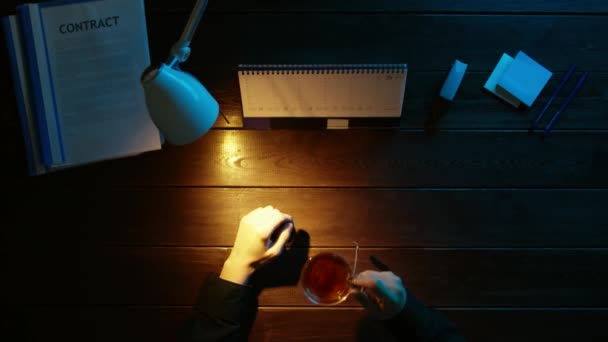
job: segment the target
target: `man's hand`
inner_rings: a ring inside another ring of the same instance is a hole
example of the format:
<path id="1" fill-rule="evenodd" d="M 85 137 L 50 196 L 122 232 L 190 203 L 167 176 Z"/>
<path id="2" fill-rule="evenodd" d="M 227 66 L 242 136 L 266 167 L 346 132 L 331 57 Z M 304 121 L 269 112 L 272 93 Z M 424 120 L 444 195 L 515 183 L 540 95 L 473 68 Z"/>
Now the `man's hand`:
<path id="1" fill-rule="evenodd" d="M 271 206 L 267 206 L 263 208 L 258 208 L 247 214 L 241 219 L 235 242 L 231 253 L 225 263 L 221 273 L 220 278 L 239 284 L 245 284 L 257 267 L 271 260 L 280 254 L 291 235 L 294 228 L 291 216 L 283 213 Z"/>
<path id="2" fill-rule="evenodd" d="M 370 271 L 368 270 L 357 275 L 352 281 L 353 284 L 362 287 L 358 290 L 354 290 L 355 297 L 367 310 L 372 317 L 383 320 L 392 318 L 402 311 L 405 305 L 407 297 L 407 293 L 400 278 L 390 271 L 382 272 Z"/>

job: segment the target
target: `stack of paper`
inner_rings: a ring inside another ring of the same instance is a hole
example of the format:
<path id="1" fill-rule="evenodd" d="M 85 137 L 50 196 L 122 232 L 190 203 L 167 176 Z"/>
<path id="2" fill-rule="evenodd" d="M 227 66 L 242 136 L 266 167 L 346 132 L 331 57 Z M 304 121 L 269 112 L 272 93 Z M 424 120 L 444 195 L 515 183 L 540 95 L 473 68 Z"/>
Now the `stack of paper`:
<path id="1" fill-rule="evenodd" d="M 551 72 L 528 56 L 524 52 L 520 51 L 514 58 L 504 53 L 484 86 L 484 88 L 515 107 L 519 107 L 522 103 L 529 107 L 533 104 L 552 76 Z"/>
<path id="2" fill-rule="evenodd" d="M 161 149 L 161 136 L 149 116 L 139 78 L 142 72 L 150 63 L 144 7 L 143 0 L 85 0 L 81 1 L 61 1 L 20 5 L 15 16 L 3 17 L 3 24 L 7 42 L 28 160 L 31 175 L 36 175 L 63 168 Z"/>

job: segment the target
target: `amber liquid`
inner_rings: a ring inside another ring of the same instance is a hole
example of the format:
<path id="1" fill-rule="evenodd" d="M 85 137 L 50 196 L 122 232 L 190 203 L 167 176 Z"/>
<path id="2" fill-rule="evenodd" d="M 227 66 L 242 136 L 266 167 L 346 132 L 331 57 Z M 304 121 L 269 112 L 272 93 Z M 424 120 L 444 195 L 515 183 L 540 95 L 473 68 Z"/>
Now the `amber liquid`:
<path id="1" fill-rule="evenodd" d="M 338 303 L 345 299 L 350 290 L 348 281 L 350 276 L 350 267 L 343 258 L 335 254 L 329 253 L 321 253 L 310 259 L 303 269 L 301 282 L 307 296 L 311 301 L 320 304 L 333 304 Z"/>

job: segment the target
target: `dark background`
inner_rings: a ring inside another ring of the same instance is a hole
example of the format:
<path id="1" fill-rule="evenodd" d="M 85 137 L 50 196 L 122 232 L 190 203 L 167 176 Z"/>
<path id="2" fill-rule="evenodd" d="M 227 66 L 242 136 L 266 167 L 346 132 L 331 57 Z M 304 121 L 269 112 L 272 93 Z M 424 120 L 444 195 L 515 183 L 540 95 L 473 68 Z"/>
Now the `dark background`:
<path id="1" fill-rule="evenodd" d="M 188 317 L 204 272 L 219 272 L 233 242 L 240 217 L 256 207 L 271 204 L 293 215 L 299 229 L 310 234 L 310 255 L 329 250 L 353 259 L 352 240 L 362 245 L 359 269 L 372 268 L 367 256 L 375 255 L 395 270 L 412 293 L 450 317 L 471 341 L 606 341 L 608 314 L 608 135 L 608 2 L 600 0 L 569 1 L 487 0 L 266 1 L 212 0 L 194 39 L 191 58 L 183 67 L 196 75 L 216 97 L 230 123 L 219 118 L 215 129 L 189 146 L 164 146 L 164 150 L 36 177 L 27 177 L 25 156 L 6 53 L 0 53 L 2 76 L 0 83 L 0 146 L 2 186 L 0 263 L 1 337 L 2 341 L 106 341 L 110 340 L 173 341 Z M 305 129 L 243 130 L 236 65 L 240 63 L 409 63 L 406 98 L 400 127 L 339 130 Z M 259 296 L 260 308 L 251 339 L 255 341 L 294 340 L 354 341 L 376 332 L 353 299 L 331 309 L 310 305 L 297 285 L 268 288 Z M 555 73 L 533 108 L 518 112 L 482 89 L 483 85 L 503 52 L 513 56 L 521 49 Z M 195 1 L 146 1 L 151 59 L 162 62 L 181 32 Z M 580 66 L 552 108 L 552 115 L 583 71 L 590 71 L 590 77 L 546 140 L 528 133 L 526 129 L 572 62 Z M 470 65 L 452 108 L 440 120 L 434 136 L 423 131 L 432 99 L 455 58 Z M 12 14 L 18 1 L 2 1 L 1 15 Z"/>

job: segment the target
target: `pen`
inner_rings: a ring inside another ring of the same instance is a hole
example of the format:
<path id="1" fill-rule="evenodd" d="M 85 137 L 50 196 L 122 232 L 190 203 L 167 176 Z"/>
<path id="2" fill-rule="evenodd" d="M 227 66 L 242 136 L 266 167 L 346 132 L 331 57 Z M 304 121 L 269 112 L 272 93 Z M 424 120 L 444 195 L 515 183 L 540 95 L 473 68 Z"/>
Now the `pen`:
<path id="1" fill-rule="evenodd" d="M 376 257 L 372 255 L 371 254 L 370 259 L 373 265 L 377 267 L 380 271 L 388 271 L 390 270 L 388 266 L 382 262 Z"/>
<path id="2" fill-rule="evenodd" d="M 555 115 L 553 117 L 549 123 L 544 130 L 544 135 L 547 135 L 550 131 L 552 127 L 555 123 L 560 114 L 564 111 L 567 106 L 571 101 L 576 93 L 581 87 L 586 80 L 588 76 L 589 72 L 584 72 L 579 79 L 575 87 L 571 92 L 566 100 Z"/>
<path id="3" fill-rule="evenodd" d="M 576 68 L 576 64 L 572 64 L 567 72 L 562 79 L 559 85 L 555 89 L 553 93 L 548 101 L 528 131 L 533 132 L 538 125 L 545 113 L 548 108 L 552 103 L 555 99 L 557 95 L 566 82 L 571 76 Z"/>

